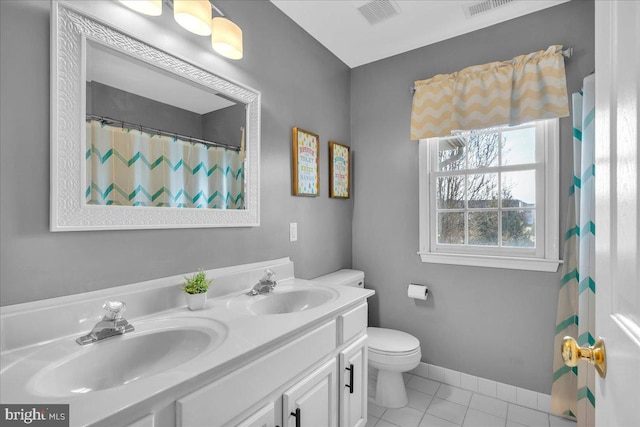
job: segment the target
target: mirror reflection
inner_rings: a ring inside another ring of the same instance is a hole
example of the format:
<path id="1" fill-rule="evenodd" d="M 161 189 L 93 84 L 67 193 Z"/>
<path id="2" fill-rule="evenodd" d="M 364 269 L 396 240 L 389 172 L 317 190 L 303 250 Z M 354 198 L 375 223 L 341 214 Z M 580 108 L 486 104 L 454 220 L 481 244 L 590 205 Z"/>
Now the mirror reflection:
<path id="1" fill-rule="evenodd" d="M 245 147 L 246 105 L 229 99 L 208 88 L 95 42 L 87 42 L 86 82 L 86 203 L 90 205 L 106 205 L 227 209 L 245 209 Z"/>

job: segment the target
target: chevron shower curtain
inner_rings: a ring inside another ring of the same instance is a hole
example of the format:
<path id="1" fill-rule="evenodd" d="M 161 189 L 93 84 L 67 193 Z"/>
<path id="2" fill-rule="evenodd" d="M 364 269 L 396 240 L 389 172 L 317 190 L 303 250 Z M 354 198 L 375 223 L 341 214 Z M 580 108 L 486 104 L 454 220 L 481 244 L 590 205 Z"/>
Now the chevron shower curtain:
<path id="1" fill-rule="evenodd" d="M 411 120 L 411 140 L 417 140 L 426 138 L 448 136 L 454 130 L 465 130 L 480 129 L 500 125 L 516 125 L 536 120 L 563 117 L 569 115 L 564 63 L 561 45 L 553 45 L 546 50 L 516 57 L 509 61 L 491 63 L 469 67 L 455 73 L 446 75 L 438 75 L 430 79 L 415 82 Z"/>
<path id="2" fill-rule="evenodd" d="M 220 147 L 214 147 L 190 142 L 164 135 L 148 134 L 137 130 L 104 125 L 99 121 L 93 120 L 87 123 L 87 135 L 90 145 L 86 153 L 87 178 L 86 199 L 87 204 L 102 205 L 153 206 L 232 209 L 244 209 L 244 176 L 243 163 L 240 152 Z"/>
<path id="3" fill-rule="evenodd" d="M 595 371 L 592 365 L 585 363 L 573 368 L 565 366 L 560 355 L 563 336 L 573 336 L 581 346 L 594 345 L 595 317 L 595 184 L 594 180 L 595 166 L 595 138 L 594 127 L 595 105 L 595 74 L 584 78 L 582 93 L 573 94 L 574 178 L 569 193 L 569 204 L 564 249 L 564 260 L 558 306 L 554 352 L 552 399 L 552 412 L 561 415 L 576 418 L 578 427 L 594 426 L 595 392 Z"/>

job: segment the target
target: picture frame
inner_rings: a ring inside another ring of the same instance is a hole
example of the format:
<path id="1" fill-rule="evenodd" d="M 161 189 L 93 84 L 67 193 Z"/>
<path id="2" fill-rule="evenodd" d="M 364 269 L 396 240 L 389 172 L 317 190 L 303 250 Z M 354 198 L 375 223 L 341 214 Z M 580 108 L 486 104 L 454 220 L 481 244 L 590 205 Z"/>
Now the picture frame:
<path id="1" fill-rule="evenodd" d="M 293 180 L 292 193 L 296 196 L 304 196 L 315 197 L 319 196 L 320 192 L 319 152 L 320 144 L 319 135 L 310 132 L 294 126 L 292 133 L 292 148 Z"/>
<path id="2" fill-rule="evenodd" d="M 350 147 L 333 141 L 329 141 L 329 165 L 330 169 L 329 174 L 330 198 L 341 198 L 346 199 L 350 198 L 350 189 L 351 183 L 350 168 L 351 164 L 350 153 Z"/>

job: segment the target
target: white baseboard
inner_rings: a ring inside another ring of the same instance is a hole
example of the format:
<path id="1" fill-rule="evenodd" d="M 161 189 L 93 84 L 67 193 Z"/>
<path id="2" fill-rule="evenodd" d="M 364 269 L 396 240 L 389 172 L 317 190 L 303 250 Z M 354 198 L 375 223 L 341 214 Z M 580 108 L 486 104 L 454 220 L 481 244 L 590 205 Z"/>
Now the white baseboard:
<path id="1" fill-rule="evenodd" d="M 422 362 L 413 370 L 409 372 L 412 374 L 488 396 L 533 409 L 545 412 L 550 414 L 551 400 L 551 396 L 546 394 L 541 393 L 507 384 L 494 381 Z"/>

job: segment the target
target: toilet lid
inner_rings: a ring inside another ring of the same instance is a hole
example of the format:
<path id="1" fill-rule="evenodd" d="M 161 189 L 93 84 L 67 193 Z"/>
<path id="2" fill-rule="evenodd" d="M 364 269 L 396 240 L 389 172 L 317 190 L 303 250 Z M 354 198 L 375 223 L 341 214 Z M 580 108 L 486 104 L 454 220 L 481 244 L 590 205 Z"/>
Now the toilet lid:
<path id="1" fill-rule="evenodd" d="M 400 331 L 391 329 L 372 327 L 368 327 L 367 332 L 368 336 L 367 340 L 367 344 L 370 350 L 381 353 L 401 353 L 412 352 L 419 348 L 420 344 L 417 338 L 407 333 Z"/>

